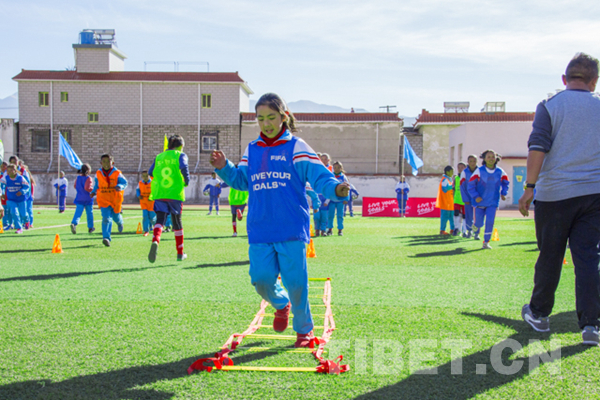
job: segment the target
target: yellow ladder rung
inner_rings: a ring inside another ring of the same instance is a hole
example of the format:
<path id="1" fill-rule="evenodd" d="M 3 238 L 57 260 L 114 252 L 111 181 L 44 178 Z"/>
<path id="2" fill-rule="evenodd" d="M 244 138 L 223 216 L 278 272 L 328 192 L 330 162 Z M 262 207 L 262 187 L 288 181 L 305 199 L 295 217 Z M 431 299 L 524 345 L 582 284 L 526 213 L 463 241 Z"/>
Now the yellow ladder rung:
<path id="1" fill-rule="evenodd" d="M 315 351 L 314 349 L 306 348 L 291 349 L 283 348 L 256 347 L 249 347 L 243 346 L 245 347 L 237 347 L 237 349 L 247 350 L 251 352 L 273 352 L 296 353 L 312 353 Z M 328 352 L 325 349 L 324 352 Z"/>
<path id="2" fill-rule="evenodd" d="M 310 278 L 307 280 L 312 281 L 326 281 L 330 280 L 330 281 L 333 279 L 329 278 Z"/>
<path id="3" fill-rule="evenodd" d="M 324 289 L 324 286 L 319 286 L 317 287 L 309 287 L 309 289 Z"/>
<path id="4" fill-rule="evenodd" d="M 274 315 L 272 314 L 259 314 L 259 316 L 268 317 L 274 317 Z M 323 314 L 312 314 L 312 316 L 317 317 L 324 317 L 327 315 Z M 294 316 L 291 312 L 289 315 L 289 317 L 293 317 Z M 336 314 L 332 314 L 330 315 L 334 315 Z"/>
<path id="5" fill-rule="evenodd" d="M 274 328 L 270 325 L 260 325 L 259 328 Z M 321 326 L 314 326 L 313 329 L 322 329 L 325 327 Z M 292 326 L 288 326 L 287 329 L 293 329 L 293 327 Z"/>
<path id="6" fill-rule="evenodd" d="M 308 298 L 319 298 L 321 299 L 325 296 L 323 295 L 309 295 Z"/>
<path id="7" fill-rule="evenodd" d="M 221 370 L 228 371 L 255 371 L 278 372 L 316 372 L 316 367 L 266 367 L 236 366 L 223 366 Z"/>
<path id="8" fill-rule="evenodd" d="M 247 338 L 266 339 L 277 340 L 296 340 L 298 336 L 292 335 L 279 335 L 259 334 L 250 334 L 245 337 Z"/>

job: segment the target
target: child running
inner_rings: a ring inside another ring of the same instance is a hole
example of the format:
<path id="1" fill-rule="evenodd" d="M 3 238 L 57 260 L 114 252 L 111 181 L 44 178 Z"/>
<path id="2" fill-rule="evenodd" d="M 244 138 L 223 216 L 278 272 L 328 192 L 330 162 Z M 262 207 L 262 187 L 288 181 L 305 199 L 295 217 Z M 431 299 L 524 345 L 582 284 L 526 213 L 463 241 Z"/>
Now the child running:
<path id="1" fill-rule="evenodd" d="M 151 185 L 152 179 L 149 177 L 148 172 L 142 172 L 142 180 L 138 182 L 138 186 L 136 189 L 136 195 L 139 199 L 141 208 L 143 212 L 143 229 L 144 233 L 143 236 L 148 236 L 150 230 L 156 223 L 156 215 L 154 211 L 154 202 L 149 199 L 151 191 Z"/>
<path id="2" fill-rule="evenodd" d="M 86 211 L 88 233 L 92 233 L 95 231 L 93 213 L 93 199 L 90 195 L 93 189 L 93 180 L 89 175 L 91 171 L 91 166 L 88 164 L 83 164 L 80 170 L 78 171 L 79 175 L 75 181 L 74 186 L 76 193 L 74 201 L 76 208 L 74 216 L 70 227 L 73 234 L 76 234 L 76 228 L 80 220 L 84 210 Z"/>
<path id="3" fill-rule="evenodd" d="M 475 212 L 475 239 L 479 241 L 479 235 L 481 227 L 483 227 L 485 218 L 485 231 L 484 236 L 483 249 L 491 249 L 489 242 L 492 235 L 496 212 L 498 208 L 500 198 L 505 201 L 509 186 L 508 176 L 501 167 L 497 167 L 497 163 L 501 160 L 501 156 L 492 150 L 487 150 L 480 155 L 483 160 L 482 166 L 475 170 L 469 180 L 468 189 L 470 198 L 474 200 L 473 205 L 476 207 Z"/>
<path id="4" fill-rule="evenodd" d="M 465 221 L 465 206 L 462 197 L 460 189 L 460 176 L 463 171 L 466 167 L 466 164 L 460 161 L 457 165 L 457 174 L 454 179 L 454 221 L 455 228 L 452 233 L 454 237 L 460 234 L 465 232 L 464 219 Z"/>
<path id="5" fill-rule="evenodd" d="M 321 205 L 321 200 L 319 199 L 319 195 L 313 190 L 309 183 L 307 183 L 306 186 L 306 193 L 308 197 L 310 200 L 310 208 L 312 208 L 313 212 L 313 220 L 314 218 L 314 214 L 318 212 L 319 208 Z M 315 237 L 320 235 L 317 234 L 319 227 L 315 225 L 314 227 L 315 231 Z"/>
<path id="6" fill-rule="evenodd" d="M 212 211 L 214 205 L 216 209 L 216 215 L 219 215 L 219 199 L 221 192 L 220 183 L 222 182 L 216 178 L 216 173 L 212 172 L 211 177 L 202 191 L 206 194 L 208 193 L 210 197 L 209 211 L 207 215 L 211 215 Z"/>
<path id="7" fill-rule="evenodd" d="M 273 327 L 276 332 L 283 332 L 287 328 L 290 308 L 294 315 L 293 328 L 297 335 L 295 347 L 308 347 L 314 343 L 313 322 L 308 300 L 308 274 L 306 260 L 306 245 L 310 240 L 310 216 L 305 187 L 307 180 L 313 189 L 328 198 L 341 201 L 349 195 L 349 185 L 338 181 L 327 169 L 308 145 L 301 138 L 291 135 L 297 131 L 295 119 L 283 100 L 277 94 L 267 93 L 259 99 L 255 107 L 258 123 L 261 130 L 259 137 L 248 145 L 237 169 L 222 151 L 214 150 L 211 156 L 211 162 L 220 177 L 232 188 L 249 191 L 247 229 L 249 242 L 250 278 L 257 292 L 276 309 Z M 283 286 L 277 281 L 280 274 Z"/>
<path id="8" fill-rule="evenodd" d="M 329 217 L 329 206 L 330 200 L 326 198 L 321 194 L 318 194 L 320 205 L 319 209 L 314 209 L 313 214 L 314 223 L 315 227 L 315 236 L 327 236 L 327 229 Z"/>
<path id="9" fill-rule="evenodd" d="M 348 196 L 343 199 L 339 200 L 332 199 L 329 205 L 328 228 L 327 235 L 330 236 L 332 235 L 333 225 L 333 220 L 337 212 L 337 220 L 338 236 L 343 236 L 343 232 L 344 226 L 343 222 L 344 218 L 344 206 L 347 202 L 349 197 Z M 334 174 L 336 179 L 341 183 L 347 183 L 349 186 L 348 180 L 343 169 L 343 165 L 340 161 L 336 161 L 333 165 Z"/>
<path id="10" fill-rule="evenodd" d="M 344 218 L 348 209 L 350 217 L 354 217 L 353 208 L 353 200 L 357 199 L 360 195 L 359 193 L 354 186 L 350 182 L 350 193 L 349 198 L 347 202 L 344 206 Z"/>
<path id="11" fill-rule="evenodd" d="M 56 180 L 53 186 L 56 188 L 56 195 L 58 200 L 59 208 L 59 213 L 64 213 L 66 208 L 66 201 L 68 181 L 65 177 L 64 171 L 60 171 L 60 178 Z"/>
<path id="12" fill-rule="evenodd" d="M 92 197 L 97 195 L 97 203 L 100 208 L 102 217 L 102 222 L 103 244 L 108 247 L 111 245 L 111 233 L 113 221 L 117 224 L 119 233 L 122 233 L 124 228 L 122 214 L 121 214 L 123 199 L 123 192 L 127 186 L 128 182 L 118 169 L 114 165 L 113 157 L 109 154 L 105 154 L 101 156 L 101 168 L 96 173 L 96 177 L 94 187 L 90 195 Z"/>
<path id="13" fill-rule="evenodd" d="M 395 190 L 397 194 L 397 200 L 399 208 L 399 213 L 400 217 L 406 217 L 406 206 L 408 198 L 408 193 L 410 192 L 410 188 L 409 184 L 405 180 L 405 176 L 401 174 L 399 181 L 396 185 Z"/>
<path id="14" fill-rule="evenodd" d="M 7 168 L 7 174 L 4 174 L 0 180 L 5 186 L 7 204 L 7 208 L 10 209 L 14 226 L 16 230 L 15 234 L 22 234 L 24 224 L 28 222 L 26 210 L 26 200 L 29 189 L 29 183 L 23 176 L 18 173 L 16 165 L 10 164 Z"/>
<path id="15" fill-rule="evenodd" d="M 460 185 L 461 197 L 464 203 L 465 209 L 465 224 L 466 232 L 462 234 L 464 238 L 472 238 L 472 230 L 474 215 L 473 199 L 470 197 L 468 189 L 468 184 L 471 177 L 477 168 L 477 155 L 469 155 L 468 157 L 467 166 L 460 175 Z"/>
<path id="16" fill-rule="evenodd" d="M 167 150 L 157 155 L 148 173 L 152 178 L 150 200 L 154 200 L 154 210 L 156 214 L 156 223 L 154 227 L 152 242 L 148 258 L 149 262 L 154 263 L 156 259 L 158 247 L 160 242 L 163 227 L 166 223 L 167 215 L 170 214 L 172 220 L 178 261 L 186 260 L 187 256 L 184 252 L 184 233 L 182 225 L 182 206 L 185 199 L 185 189 L 189 184 L 190 179 L 188 161 L 188 157 L 183 151 L 185 143 L 183 138 L 179 134 L 169 137 Z"/>
<path id="17" fill-rule="evenodd" d="M 444 174 L 440 182 L 435 206 L 441 210 L 441 220 L 440 235 L 447 235 L 451 234 L 445 231 L 448 221 L 450 225 L 450 231 L 453 232 L 455 228 L 453 219 L 454 205 L 453 196 L 454 198 L 454 185 L 452 177 L 454 172 L 452 167 L 449 165 L 444 168 Z"/>
<path id="18" fill-rule="evenodd" d="M 7 206 L 7 200 L 6 196 L 5 183 L 1 183 L 4 176 L 8 174 L 6 171 L 8 166 L 8 162 L 3 161 L 0 167 L 0 195 L 1 203 L 4 209 L 4 213 L 2 221 L 3 230 L 7 230 L 12 229 L 12 218 L 10 213 L 10 209 Z"/>
<path id="19" fill-rule="evenodd" d="M 228 199 L 231 208 L 232 218 L 233 233 L 233 237 L 237 237 L 237 221 L 241 221 L 243 219 L 243 215 L 247 202 L 249 193 L 246 191 L 240 191 L 233 188 L 230 188 Z"/>

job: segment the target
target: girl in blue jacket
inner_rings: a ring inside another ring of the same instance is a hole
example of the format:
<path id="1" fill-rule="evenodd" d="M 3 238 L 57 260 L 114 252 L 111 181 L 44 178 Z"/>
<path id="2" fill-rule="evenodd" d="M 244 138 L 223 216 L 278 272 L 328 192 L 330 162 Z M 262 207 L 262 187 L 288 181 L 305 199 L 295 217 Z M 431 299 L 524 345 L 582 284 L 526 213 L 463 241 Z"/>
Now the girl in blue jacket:
<path id="1" fill-rule="evenodd" d="M 259 99 L 255 107 L 258 123 L 261 130 L 259 137 L 248 145 L 237 169 L 222 151 L 214 150 L 210 160 L 217 173 L 227 184 L 235 189 L 249 192 L 247 226 L 249 245 L 250 272 L 251 281 L 258 293 L 276 309 L 273 327 L 275 331 L 282 332 L 287 328 L 290 308 L 294 315 L 293 328 L 297 335 L 295 347 L 307 347 L 314 343 L 313 322 L 308 300 L 308 274 L 306 260 L 306 245 L 310 240 L 310 218 L 308 202 L 306 198 L 306 181 L 317 192 L 330 199 L 343 200 L 349 194 L 349 185 L 338 181 L 324 166 L 311 147 L 300 138 L 291 134 L 297 131 L 294 117 L 282 99 L 277 94 L 267 93 Z M 280 274 L 284 288 L 278 281 Z"/>
<path id="2" fill-rule="evenodd" d="M 478 240 L 480 231 L 485 219 L 485 227 L 483 249 L 491 249 L 489 242 L 492 235 L 496 212 L 498 208 L 500 198 L 505 201 L 508 190 L 509 184 L 508 176 L 501 167 L 497 167 L 497 163 L 501 160 L 501 156 L 492 150 L 487 150 L 480 155 L 483 160 L 482 166 L 475 170 L 469 179 L 468 188 L 468 193 L 475 209 L 475 227 L 474 231 L 476 240 Z"/>

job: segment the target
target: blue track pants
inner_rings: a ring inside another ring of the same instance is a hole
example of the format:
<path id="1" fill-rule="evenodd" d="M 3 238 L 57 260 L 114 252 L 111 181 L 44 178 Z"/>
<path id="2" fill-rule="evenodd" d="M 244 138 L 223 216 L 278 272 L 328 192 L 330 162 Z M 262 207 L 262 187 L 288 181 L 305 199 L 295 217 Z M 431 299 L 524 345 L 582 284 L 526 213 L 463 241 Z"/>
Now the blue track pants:
<path id="1" fill-rule="evenodd" d="M 71 223 L 75 225 L 78 225 L 84 210 L 85 210 L 87 218 L 87 225 L 88 229 L 94 228 L 93 209 L 93 204 L 87 204 L 89 205 L 76 204 L 76 208 L 74 216 Z"/>
<path id="2" fill-rule="evenodd" d="M 343 230 L 344 228 L 343 222 L 344 216 L 344 202 L 335 202 L 331 201 L 329 204 L 328 225 L 328 228 L 331 229 L 333 228 L 333 223 L 336 212 L 337 212 L 337 230 Z"/>
<path id="3" fill-rule="evenodd" d="M 100 208 L 102 217 L 102 228 L 103 238 L 111 240 L 111 233 L 113 221 L 119 226 L 123 226 L 123 219 L 121 213 L 115 213 L 112 207 Z"/>
<path id="4" fill-rule="evenodd" d="M 485 220 L 484 242 L 489 242 L 491 238 L 493 231 L 494 222 L 497 209 L 496 207 L 488 207 L 484 208 L 476 207 L 475 210 L 475 220 L 474 224 L 476 228 L 475 232 L 479 233 L 481 228 L 484 224 L 484 218 Z"/>
<path id="5" fill-rule="evenodd" d="M 440 231 L 445 231 L 448 221 L 450 224 L 450 229 L 451 231 L 455 229 L 454 222 L 454 211 L 452 210 L 443 210 L 442 208 L 441 213 L 441 222 Z"/>

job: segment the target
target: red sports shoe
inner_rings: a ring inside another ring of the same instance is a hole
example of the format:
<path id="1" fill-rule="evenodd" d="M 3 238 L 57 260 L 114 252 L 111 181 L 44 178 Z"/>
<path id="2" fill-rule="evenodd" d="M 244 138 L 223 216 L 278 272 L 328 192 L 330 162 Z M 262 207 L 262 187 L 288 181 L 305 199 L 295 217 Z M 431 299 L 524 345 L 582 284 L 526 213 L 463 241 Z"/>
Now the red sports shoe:
<path id="1" fill-rule="evenodd" d="M 287 329 L 289 322 L 289 315 L 291 307 L 290 302 L 284 308 L 280 310 L 276 310 L 274 319 L 273 324 L 273 329 L 277 332 L 283 332 Z"/>
<path id="2" fill-rule="evenodd" d="M 240 222 L 243 218 L 243 214 L 241 209 L 238 209 L 236 213 L 237 214 L 237 218 Z"/>
<path id="3" fill-rule="evenodd" d="M 297 333 L 297 339 L 294 345 L 295 348 L 305 348 L 307 347 L 314 348 L 316 343 L 318 346 L 319 342 L 318 339 L 315 337 L 313 332 L 312 329 L 309 333 L 305 334 L 301 334 Z"/>

